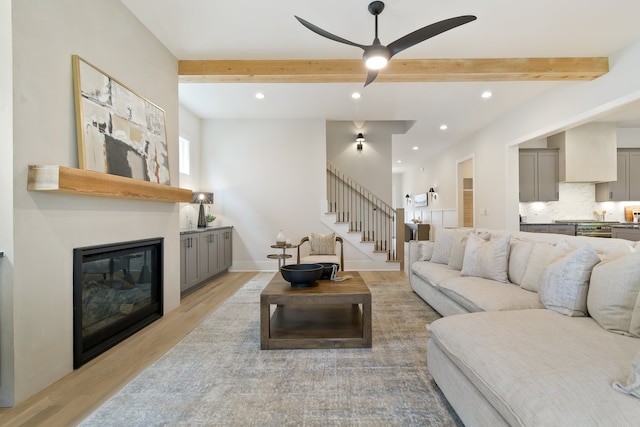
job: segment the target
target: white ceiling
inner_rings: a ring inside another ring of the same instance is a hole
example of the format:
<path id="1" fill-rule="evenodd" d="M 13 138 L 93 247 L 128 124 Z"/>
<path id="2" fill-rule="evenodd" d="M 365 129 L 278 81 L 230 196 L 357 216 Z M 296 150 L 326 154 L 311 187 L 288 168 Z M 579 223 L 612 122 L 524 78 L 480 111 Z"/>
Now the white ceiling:
<path id="1" fill-rule="evenodd" d="M 374 83 L 365 88 L 355 83 L 329 84 L 180 84 L 180 103 L 202 118 L 320 118 L 330 120 L 416 120 L 408 135 L 393 140 L 393 171 L 400 173 L 432 154 L 471 135 L 509 110 L 559 85 L 578 85 L 582 82 Z M 405 50 L 392 59 L 435 58 L 610 56 L 640 38 L 640 1 L 636 0 L 561 0 L 430 0 L 389 0 L 379 19 L 379 36 L 384 45 L 418 28 L 446 18 L 469 14 L 476 15 L 478 19 Z M 368 0 L 277 0 L 121 0 L 178 59 L 353 59 L 361 57 L 361 49 L 337 43 L 314 34 L 293 18 L 297 15 L 330 32 L 357 43 L 370 44 L 373 38 L 373 18 L 367 10 Z M 635 126 L 640 120 L 640 109 L 625 113 L 625 126 Z M 495 94 L 491 99 L 481 99 L 480 94 L 487 89 Z M 363 94 L 359 101 L 350 98 L 354 90 Z M 265 93 L 265 99 L 256 100 L 255 92 Z M 439 125 L 448 124 L 448 130 L 440 131 Z"/>

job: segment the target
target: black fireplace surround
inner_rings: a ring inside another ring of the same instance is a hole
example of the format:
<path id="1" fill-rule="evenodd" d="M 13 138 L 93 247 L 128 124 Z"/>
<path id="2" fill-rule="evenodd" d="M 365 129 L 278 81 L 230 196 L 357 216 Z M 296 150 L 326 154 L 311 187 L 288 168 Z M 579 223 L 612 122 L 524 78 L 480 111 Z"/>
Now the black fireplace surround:
<path id="1" fill-rule="evenodd" d="M 163 237 L 80 248 L 74 249 L 73 273 L 74 369 L 78 368 L 87 362 L 143 328 L 162 316 L 163 286 Z"/>

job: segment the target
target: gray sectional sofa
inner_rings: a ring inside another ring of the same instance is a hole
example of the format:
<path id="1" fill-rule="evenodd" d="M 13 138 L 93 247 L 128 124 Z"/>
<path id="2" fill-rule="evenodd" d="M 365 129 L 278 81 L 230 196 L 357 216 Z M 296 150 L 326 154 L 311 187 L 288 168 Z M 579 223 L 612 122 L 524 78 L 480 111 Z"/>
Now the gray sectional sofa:
<path id="1" fill-rule="evenodd" d="M 490 230 L 435 229 L 435 241 L 410 241 L 409 246 L 410 284 L 414 291 L 444 317 L 429 325 L 430 337 L 427 344 L 427 362 L 430 373 L 466 426 L 634 426 L 640 424 L 640 248 L 625 240 Z"/>

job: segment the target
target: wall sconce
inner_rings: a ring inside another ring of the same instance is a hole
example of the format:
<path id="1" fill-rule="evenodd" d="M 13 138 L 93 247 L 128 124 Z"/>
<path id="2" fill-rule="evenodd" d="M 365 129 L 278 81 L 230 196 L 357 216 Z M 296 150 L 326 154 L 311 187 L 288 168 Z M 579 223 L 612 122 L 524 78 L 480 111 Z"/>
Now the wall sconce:
<path id="1" fill-rule="evenodd" d="M 431 199 L 433 201 L 437 200 L 437 194 L 433 187 L 431 187 L 428 192 Z"/>
<path id="2" fill-rule="evenodd" d="M 411 203 L 411 196 L 408 194 L 407 193 L 405 197 L 407 205 L 410 205 Z"/>
<path id="3" fill-rule="evenodd" d="M 363 144 L 361 143 L 365 142 L 365 139 L 362 133 L 358 133 L 356 139 L 357 145 L 356 147 L 358 152 L 361 152 L 363 149 Z"/>
<path id="4" fill-rule="evenodd" d="M 213 204 L 214 197 L 213 193 L 207 192 L 192 192 L 192 204 L 199 203 L 199 212 L 197 226 L 199 228 L 206 228 L 206 220 L 205 215 L 204 208 L 203 204 Z"/>

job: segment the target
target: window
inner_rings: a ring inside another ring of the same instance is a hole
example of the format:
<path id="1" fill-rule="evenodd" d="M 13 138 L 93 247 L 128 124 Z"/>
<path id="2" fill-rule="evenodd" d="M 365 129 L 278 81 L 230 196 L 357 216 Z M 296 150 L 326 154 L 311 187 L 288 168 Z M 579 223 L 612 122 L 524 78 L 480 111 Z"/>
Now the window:
<path id="1" fill-rule="evenodd" d="M 190 173 L 190 141 L 182 137 L 179 137 L 179 173 L 189 175 Z"/>

